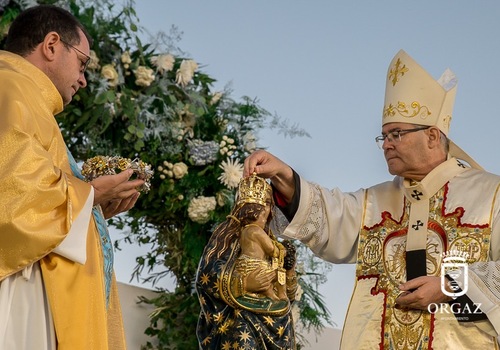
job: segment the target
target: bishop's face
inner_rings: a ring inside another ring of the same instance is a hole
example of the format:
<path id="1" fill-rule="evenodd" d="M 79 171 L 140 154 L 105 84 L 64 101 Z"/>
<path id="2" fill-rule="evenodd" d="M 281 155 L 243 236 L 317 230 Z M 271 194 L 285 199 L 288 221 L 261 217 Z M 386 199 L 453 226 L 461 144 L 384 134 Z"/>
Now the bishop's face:
<path id="1" fill-rule="evenodd" d="M 384 139 L 382 147 L 388 168 L 389 173 L 411 179 L 419 180 L 424 177 L 429 172 L 428 165 L 430 156 L 429 151 L 429 146 L 427 128 L 419 127 L 413 124 L 405 123 L 388 123 L 382 127 L 382 136 L 388 136 Z"/>

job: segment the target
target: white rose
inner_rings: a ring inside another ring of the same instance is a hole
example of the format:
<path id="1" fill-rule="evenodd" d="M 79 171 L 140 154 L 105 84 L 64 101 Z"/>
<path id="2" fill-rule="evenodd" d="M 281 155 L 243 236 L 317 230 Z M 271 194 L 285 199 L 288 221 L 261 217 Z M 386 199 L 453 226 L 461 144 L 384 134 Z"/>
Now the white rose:
<path id="1" fill-rule="evenodd" d="M 136 84 L 139 86 L 147 87 L 148 86 L 153 82 L 155 78 L 154 71 L 151 69 L 144 66 L 139 66 L 134 72 L 134 73 L 136 77 Z"/>
<path id="2" fill-rule="evenodd" d="M 216 103 L 220 100 L 223 95 L 221 92 L 216 92 L 218 93 L 215 93 L 212 97 L 210 101 L 210 105 L 212 105 Z"/>
<path id="3" fill-rule="evenodd" d="M 188 172 L 188 167 L 185 163 L 181 162 L 177 163 L 175 163 L 172 170 L 174 175 L 176 179 L 180 179 L 185 176 Z"/>
<path id="4" fill-rule="evenodd" d="M 251 132 L 247 132 L 243 137 L 243 141 L 245 150 L 250 153 L 254 151 L 256 148 L 256 139 L 255 135 Z"/>
<path id="5" fill-rule="evenodd" d="M 177 70 L 176 75 L 176 83 L 184 87 L 192 80 L 195 71 L 198 67 L 197 63 L 193 60 L 183 60 L 181 63 L 180 68 Z"/>
<path id="6" fill-rule="evenodd" d="M 118 83 L 118 79 L 119 77 L 117 72 L 113 66 L 114 65 L 108 64 L 104 66 L 103 66 L 101 70 L 101 75 L 108 80 L 109 85 L 113 87 L 117 85 Z"/>
<path id="7" fill-rule="evenodd" d="M 121 61 L 124 65 L 128 65 L 133 62 L 132 61 L 130 55 L 131 54 L 127 51 L 121 55 Z"/>
<path id="8" fill-rule="evenodd" d="M 92 70 L 96 70 L 100 68 L 99 62 L 99 58 L 98 58 L 96 53 L 94 50 L 90 50 L 90 55 L 89 55 L 91 59 L 88 65 L 87 69 Z"/>
<path id="9" fill-rule="evenodd" d="M 157 71 L 161 73 L 167 72 L 172 70 L 174 66 L 175 60 L 174 56 L 170 54 L 165 54 L 161 55 L 155 56 L 151 58 L 153 65 L 157 67 Z"/>

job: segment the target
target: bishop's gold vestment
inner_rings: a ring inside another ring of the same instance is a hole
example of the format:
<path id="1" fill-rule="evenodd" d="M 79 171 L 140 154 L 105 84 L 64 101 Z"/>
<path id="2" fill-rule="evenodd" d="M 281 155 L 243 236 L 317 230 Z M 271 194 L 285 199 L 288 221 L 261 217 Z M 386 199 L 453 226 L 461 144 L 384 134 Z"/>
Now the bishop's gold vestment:
<path id="1" fill-rule="evenodd" d="M 300 200 L 298 209 L 289 225 L 281 232 L 287 237 L 299 239 L 325 260 L 337 263 L 356 263 L 356 282 L 344 325 L 341 350 L 399 349 L 403 350 L 432 349 L 438 350 L 453 349 L 499 349 L 496 339 L 500 330 L 500 286 L 498 282 L 500 274 L 500 198 L 499 193 L 500 177 L 465 166 L 454 157 L 432 170 L 420 183 L 411 183 L 398 177 L 392 181 L 352 193 L 344 193 L 336 189 L 328 190 L 300 178 Z M 453 313 L 433 313 L 415 310 L 404 311 L 396 308 L 394 302 L 399 293 L 397 286 L 406 280 L 406 251 L 413 246 L 423 246 L 426 263 L 424 267 L 430 276 L 441 276 L 442 253 L 452 250 L 459 250 L 469 253 L 469 283 L 467 295 L 475 303 L 480 304 L 488 319 L 476 322 L 459 322 Z"/>
<path id="2" fill-rule="evenodd" d="M 0 213 L 0 284 L 10 276 L 28 269 L 34 264 L 39 264 L 42 273 L 44 286 L 53 319 L 58 350 L 112 350 L 125 348 L 125 343 L 118 296 L 114 277 L 108 307 L 106 301 L 101 243 L 94 219 L 91 215 L 86 234 L 85 262 L 81 264 L 53 252 L 63 241 L 83 209 L 91 193 L 91 186 L 73 176 L 68 159 L 66 146 L 54 116 L 62 111 L 63 106 L 61 97 L 53 84 L 45 74 L 20 56 L 4 51 L 0 51 L 0 162 L 0 181 L 2 209 Z"/>

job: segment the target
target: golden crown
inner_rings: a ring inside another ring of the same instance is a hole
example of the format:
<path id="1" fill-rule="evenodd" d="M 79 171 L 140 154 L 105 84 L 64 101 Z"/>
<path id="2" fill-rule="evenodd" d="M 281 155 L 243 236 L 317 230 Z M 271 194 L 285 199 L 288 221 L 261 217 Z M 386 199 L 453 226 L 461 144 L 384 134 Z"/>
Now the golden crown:
<path id="1" fill-rule="evenodd" d="M 151 179 L 154 173 L 150 165 L 137 158 L 133 160 L 117 156 L 103 156 L 99 155 L 86 160 L 82 166 L 81 172 L 86 181 L 90 182 L 96 178 L 105 175 L 113 175 L 118 173 L 127 169 L 132 169 L 137 178 L 144 180 L 144 184 L 137 188 L 138 191 L 147 193 L 151 187 Z"/>
<path id="2" fill-rule="evenodd" d="M 241 179 L 238 190 L 238 203 L 256 203 L 265 206 L 268 201 L 269 203 L 272 196 L 272 187 L 265 179 L 260 177 L 253 173 L 251 176 Z"/>

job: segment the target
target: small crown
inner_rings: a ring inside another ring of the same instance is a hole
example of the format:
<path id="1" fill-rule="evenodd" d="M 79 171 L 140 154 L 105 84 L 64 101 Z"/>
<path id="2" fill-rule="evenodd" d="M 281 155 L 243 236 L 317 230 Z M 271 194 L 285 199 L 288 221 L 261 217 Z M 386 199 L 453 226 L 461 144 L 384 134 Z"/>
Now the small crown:
<path id="1" fill-rule="evenodd" d="M 242 179 L 239 184 L 238 195 L 238 203 L 256 203 L 265 206 L 267 201 L 268 203 L 271 198 L 272 194 L 272 187 L 265 179 L 260 177 L 254 173 L 250 176 Z"/>
<path id="2" fill-rule="evenodd" d="M 469 255 L 467 252 L 458 250 L 449 250 L 451 251 L 443 252 L 442 256 L 444 262 L 466 262 L 469 257 Z"/>

